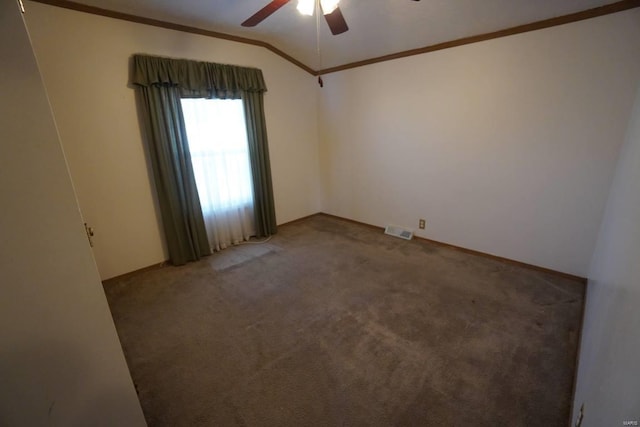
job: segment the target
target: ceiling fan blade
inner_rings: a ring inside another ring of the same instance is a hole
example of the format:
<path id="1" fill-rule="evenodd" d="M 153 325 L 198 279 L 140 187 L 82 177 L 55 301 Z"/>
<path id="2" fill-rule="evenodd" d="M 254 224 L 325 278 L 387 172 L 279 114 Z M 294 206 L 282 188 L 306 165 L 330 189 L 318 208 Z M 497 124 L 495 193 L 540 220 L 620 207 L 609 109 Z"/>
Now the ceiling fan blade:
<path id="1" fill-rule="evenodd" d="M 334 11 L 329 14 L 324 15 L 328 25 L 333 35 L 337 35 L 345 32 L 349 29 L 347 24 L 338 6 Z"/>
<path id="2" fill-rule="evenodd" d="M 253 15 L 242 23 L 241 25 L 247 27 L 251 27 L 255 26 L 261 22 L 290 1 L 291 0 L 273 0 L 268 4 Z"/>

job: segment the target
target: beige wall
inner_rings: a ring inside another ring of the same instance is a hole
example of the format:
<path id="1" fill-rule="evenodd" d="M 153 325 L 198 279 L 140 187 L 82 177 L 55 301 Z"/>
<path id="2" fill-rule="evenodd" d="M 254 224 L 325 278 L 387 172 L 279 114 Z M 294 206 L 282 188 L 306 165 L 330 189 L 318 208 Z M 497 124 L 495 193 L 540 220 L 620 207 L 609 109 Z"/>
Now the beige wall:
<path id="1" fill-rule="evenodd" d="M 94 253 L 101 277 L 105 279 L 163 261 L 167 258 L 160 227 L 152 183 L 141 137 L 133 90 L 128 85 L 128 61 L 132 54 L 141 53 L 257 67 L 263 71 L 268 88 L 265 105 L 275 195 L 277 222 L 282 223 L 320 211 L 315 78 L 263 48 L 121 21 L 34 3 L 28 1 L 26 19 L 54 112 L 84 218 L 96 231 Z"/>
<path id="2" fill-rule="evenodd" d="M 419 218 L 426 218 L 427 228 L 417 235 L 557 270 L 586 277 L 615 164 L 640 76 L 640 10 L 635 10 L 567 25 L 368 66 L 325 76 L 320 102 L 323 203 L 326 212 L 377 225 L 395 224 L 417 228 Z"/>
<path id="3" fill-rule="evenodd" d="M 0 426 L 144 426 L 145 422 L 85 234 L 73 188 L 48 101 L 17 3 L 12 0 L 0 0 L 0 94 L 0 224 Z"/>
<path id="4" fill-rule="evenodd" d="M 612 425 L 623 425 L 624 421 L 640 421 L 640 373 L 638 367 L 640 346 L 640 244 L 640 85 L 636 97 L 635 108 L 629 125 L 626 142 L 621 151 L 615 176 L 589 274 L 588 294 L 582 338 L 582 349 L 574 407 L 574 420 L 581 405 L 584 404 L 584 427 Z"/>

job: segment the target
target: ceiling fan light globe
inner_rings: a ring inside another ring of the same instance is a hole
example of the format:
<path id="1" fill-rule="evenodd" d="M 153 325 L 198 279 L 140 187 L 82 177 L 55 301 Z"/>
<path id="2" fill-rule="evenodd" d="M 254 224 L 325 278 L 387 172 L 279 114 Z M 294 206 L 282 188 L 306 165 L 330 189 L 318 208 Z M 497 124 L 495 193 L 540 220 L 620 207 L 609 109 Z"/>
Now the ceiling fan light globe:
<path id="1" fill-rule="evenodd" d="M 322 10 L 324 15 L 327 15 L 333 12 L 338 6 L 339 0 L 320 0 Z"/>
<path id="2" fill-rule="evenodd" d="M 297 10 L 302 14 L 305 15 L 312 16 L 314 11 L 315 1 L 316 0 L 298 0 Z"/>

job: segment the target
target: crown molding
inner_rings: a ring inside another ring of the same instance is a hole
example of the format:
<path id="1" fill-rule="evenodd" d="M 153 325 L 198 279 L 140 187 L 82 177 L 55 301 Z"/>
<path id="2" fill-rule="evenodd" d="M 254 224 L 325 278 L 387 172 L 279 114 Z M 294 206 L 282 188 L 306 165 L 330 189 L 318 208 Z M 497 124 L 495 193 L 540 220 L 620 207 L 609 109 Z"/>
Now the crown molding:
<path id="1" fill-rule="evenodd" d="M 262 47 L 267 49 L 310 74 L 315 76 L 328 74 L 364 66 L 456 47 L 514 35 L 562 25 L 616 13 L 640 7 L 640 0 L 622 0 L 617 2 L 583 11 L 521 25 L 497 31 L 459 39 L 399 52 L 319 70 L 315 70 L 298 60 L 272 45 L 263 41 L 174 23 L 110 10 L 87 5 L 68 0 L 30 0 L 35 2 L 92 14 L 136 23 L 237 42 Z"/>

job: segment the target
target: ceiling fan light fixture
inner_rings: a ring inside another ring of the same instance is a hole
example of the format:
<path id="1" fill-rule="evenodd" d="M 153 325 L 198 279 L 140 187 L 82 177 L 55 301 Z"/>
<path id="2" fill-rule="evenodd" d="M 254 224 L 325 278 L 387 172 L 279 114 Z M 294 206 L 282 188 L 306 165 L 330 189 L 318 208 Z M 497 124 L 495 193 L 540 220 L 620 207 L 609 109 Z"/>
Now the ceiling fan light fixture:
<path id="1" fill-rule="evenodd" d="M 313 15 L 317 0 L 298 0 L 297 9 L 301 14 L 311 16 Z M 319 2 L 324 15 L 327 15 L 335 11 L 338 6 L 339 0 L 320 0 Z"/>
<path id="2" fill-rule="evenodd" d="M 305 15 L 312 16 L 314 11 L 315 1 L 316 0 L 298 0 L 297 10 L 302 14 Z"/>
<path id="3" fill-rule="evenodd" d="M 327 15 L 333 12 L 338 6 L 339 0 L 320 0 L 322 10 L 324 15 Z"/>

